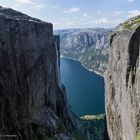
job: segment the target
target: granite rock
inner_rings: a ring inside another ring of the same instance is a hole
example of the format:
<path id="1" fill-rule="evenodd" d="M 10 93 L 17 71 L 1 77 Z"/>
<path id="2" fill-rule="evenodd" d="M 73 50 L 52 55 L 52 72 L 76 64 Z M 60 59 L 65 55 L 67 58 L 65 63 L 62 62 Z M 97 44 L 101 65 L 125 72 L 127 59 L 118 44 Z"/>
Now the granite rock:
<path id="1" fill-rule="evenodd" d="M 0 135 L 16 135 L 17 139 L 24 140 L 32 140 L 55 139 L 55 135 L 63 134 L 64 133 L 69 135 L 73 127 L 73 125 L 69 116 L 69 112 L 67 108 L 66 97 L 64 89 L 65 89 L 61 82 L 59 68 L 60 63 L 59 38 L 58 36 L 53 36 L 53 31 L 52 24 L 33 18 L 14 10 L 7 8 L 0 7 Z"/>
<path id="2" fill-rule="evenodd" d="M 110 43 L 109 62 L 105 80 L 106 92 L 106 105 L 107 123 L 109 136 L 111 140 L 137 140 L 140 135 L 140 55 L 139 57 L 140 51 L 140 27 L 139 23 L 134 27 L 136 28 L 131 28 L 127 25 L 130 20 L 134 23 L 133 21 L 135 21 L 137 17 L 133 18 L 128 21 L 121 24 L 112 31 L 110 39 Z"/>

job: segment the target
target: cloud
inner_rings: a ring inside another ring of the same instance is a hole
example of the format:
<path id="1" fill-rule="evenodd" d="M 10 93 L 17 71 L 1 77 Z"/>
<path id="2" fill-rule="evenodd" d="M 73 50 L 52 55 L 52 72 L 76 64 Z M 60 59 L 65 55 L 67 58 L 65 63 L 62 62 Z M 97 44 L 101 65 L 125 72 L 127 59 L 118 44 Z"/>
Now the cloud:
<path id="1" fill-rule="evenodd" d="M 35 3 L 30 0 L 15 0 L 19 3 L 24 4 L 33 4 Z"/>
<path id="2" fill-rule="evenodd" d="M 58 5 L 51 5 L 52 8 L 59 8 L 61 6 L 57 4 Z"/>
<path id="3" fill-rule="evenodd" d="M 69 26 L 70 26 L 74 25 L 73 21 L 66 21 L 65 23 L 64 21 L 64 25 Z"/>
<path id="4" fill-rule="evenodd" d="M 124 14 L 124 11 L 115 11 L 114 14 L 116 15 L 120 15 Z"/>
<path id="5" fill-rule="evenodd" d="M 43 9 L 43 8 L 48 6 L 49 8 L 49 6 L 52 7 L 52 5 L 48 4 L 46 4 L 34 2 L 31 0 L 16 0 L 17 4 L 16 2 L 16 5 L 23 5 L 24 4 L 32 6 L 32 7 L 38 11 L 42 9 Z M 56 5 L 55 4 L 55 6 L 56 6 Z"/>
<path id="6" fill-rule="evenodd" d="M 43 4 L 36 4 L 35 3 L 34 8 L 38 11 L 46 6 Z"/>
<path id="7" fill-rule="evenodd" d="M 99 11 L 98 10 L 97 15 L 101 15 L 101 11 Z"/>
<path id="8" fill-rule="evenodd" d="M 135 0 L 126 0 L 129 2 L 133 2 Z"/>
<path id="9" fill-rule="evenodd" d="M 65 19 L 61 20 L 61 19 L 56 22 L 55 18 L 52 22 L 54 26 L 55 29 L 73 28 L 78 28 L 80 27 L 85 28 L 89 27 L 87 28 L 101 27 L 105 27 L 112 28 L 116 26 L 120 23 L 124 21 L 123 20 L 119 18 L 117 20 L 116 18 L 114 19 L 104 17 L 97 19 L 95 17 L 91 17 L 90 20 L 87 20 L 87 18 L 76 17 L 72 17 L 72 19 Z"/>
<path id="10" fill-rule="evenodd" d="M 24 4 L 29 5 L 36 9 L 38 11 L 44 8 L 44 7 L 53 8 L 58 8 L 61 6 L 57 4 L 57 5 L 46 4 L 42 3 L 33 2 L 32 0 L 16 0 L 17 3 L 12 7 L 18 7 L 16 6 L 23 5 Z"/>
<path id="11" fill-rule="evenodd" d="M 54 28 L 61 29 L 66 28 L 70 28 L 75 27 L 73 26 L 77 24 L 73 21 L 69 20 L 64 20 L 66 21 L 61 21 L 53 22 Z"/>
<path id="12" fill-rule="evenodd" d="M 87 17 L 89 15 L 87 13 L 83 13 L 83 17 Z"/>
<path id="13" fill-rule="evenodd" d="M 124 21 L 121 19 L 114 19 L 116 20 L 112 20 L 111 19 L 110 24 L 114 24 L 117 25 L 121 23 L 122 22 Z"/>
<path id="14" fill-rule="evenodd" d="M 68 10 L 63 11 L 65 12 L 63 13 L 74 13 L 80 11 L 80 8 L 72 8 Z"/>
<path id="15" fill-rule="evenodd" d="M 134 17 L 135 16 L 140 15 L 140 10 L 130 10 L 132 11 L 128 11 L 128 18 Z"/>
<path id="16" fill-rule="evenodd" d="M 104 17 L 96 20 L 95 21 L 94 23 L 97 24 L 105 24 L 109 23 L 108 19 L 107 19 Z"/>
<path id="17" fill-rule="evenodd" d="M 99 25 L 97 24 L 104 25 L 115 25 L 115 26 L 123 21 L 120 19 L 116 19 L 114 20 L 108 19 L 104 17 L 103 18 L 92 20 L 86 23 L 87 24 L 92 24 Z"/>

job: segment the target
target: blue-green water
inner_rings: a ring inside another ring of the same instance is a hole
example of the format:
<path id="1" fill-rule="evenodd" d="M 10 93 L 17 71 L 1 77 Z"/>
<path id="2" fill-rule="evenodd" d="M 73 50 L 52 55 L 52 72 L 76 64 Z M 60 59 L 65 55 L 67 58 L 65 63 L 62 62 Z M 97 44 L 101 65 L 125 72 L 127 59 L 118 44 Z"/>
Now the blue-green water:
<path id="1" fill-rule="evenodd" d="M 94 115 L 98 114 L 103 113 L 105 112 L 104 107 L 104 78 L 94 73 L 89 71 L 82 66 L 78 61 L 70 60 L 72 59 L 61 58 L 61 66 L 60 64 L 62 82 L 63 82 L 66 88 L 68 102 L 70 105 L 72 110 L 77 116 L 90 115 Z"/>

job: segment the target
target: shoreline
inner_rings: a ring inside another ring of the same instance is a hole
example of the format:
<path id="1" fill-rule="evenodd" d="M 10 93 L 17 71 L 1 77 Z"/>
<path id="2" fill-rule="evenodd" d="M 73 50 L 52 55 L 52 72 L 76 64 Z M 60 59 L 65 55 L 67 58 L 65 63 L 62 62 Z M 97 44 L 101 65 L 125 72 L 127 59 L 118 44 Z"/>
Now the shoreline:
<path id="1" fill-rule="evenodd" d="M 100 72 L 94 71 L 93 70 L 88 68 L 84 65 L 78 60 L 73 58 L 67 57 L 61 55 L 60 58 L 60 59 L 63 58 L 73 60 L 79 62 L 80 62 L 81 65 L 87 70 L 91 72 L 93 72 L 99 76 L 103 77 L 104 79 L 104 76 L 99 73 Z"/>

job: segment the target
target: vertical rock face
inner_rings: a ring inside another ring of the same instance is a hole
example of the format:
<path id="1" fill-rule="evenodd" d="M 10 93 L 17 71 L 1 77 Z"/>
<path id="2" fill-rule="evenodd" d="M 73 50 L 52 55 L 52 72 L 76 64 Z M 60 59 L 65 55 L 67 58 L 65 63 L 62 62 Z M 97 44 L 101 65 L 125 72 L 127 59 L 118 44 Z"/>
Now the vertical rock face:
<path id="1" fill-rule="evenodd" d="M 29 140 L 35 139 L 37 140 L 53 138 L 59 139 L 60 136 L 62 140 L 65 136 L 68 140 L 68 137 L 63 134 L 68 132 L 71 126 L 71 122 L 68 113 L 66 105 L 66 101 L 64 92 L 63 87 L 60 80 L 59 69 L 59 37 L 53 36 L 53 32 L 52 25 L 50 24 L 28 16 L 14 10 L 0 7 L 0 134 L 7 135 L 16 135 L 18 139 L 25 140 Z"/>
<path id="2" fill-rule="evenodd" d="M 140 51 L 140 27 L 139 25 L 140 17 L 136 17 L 136 18 L 131 19 L 117 27 L 112 33 L 110 41 L 110 53 L 109 64 L 107 72 L 106 81 L 106 107 L 107 121 L 109 136 L 111 140 L 138 140 L 139 137 L 140 139 L 140 55 L 139 57 Z"/>

